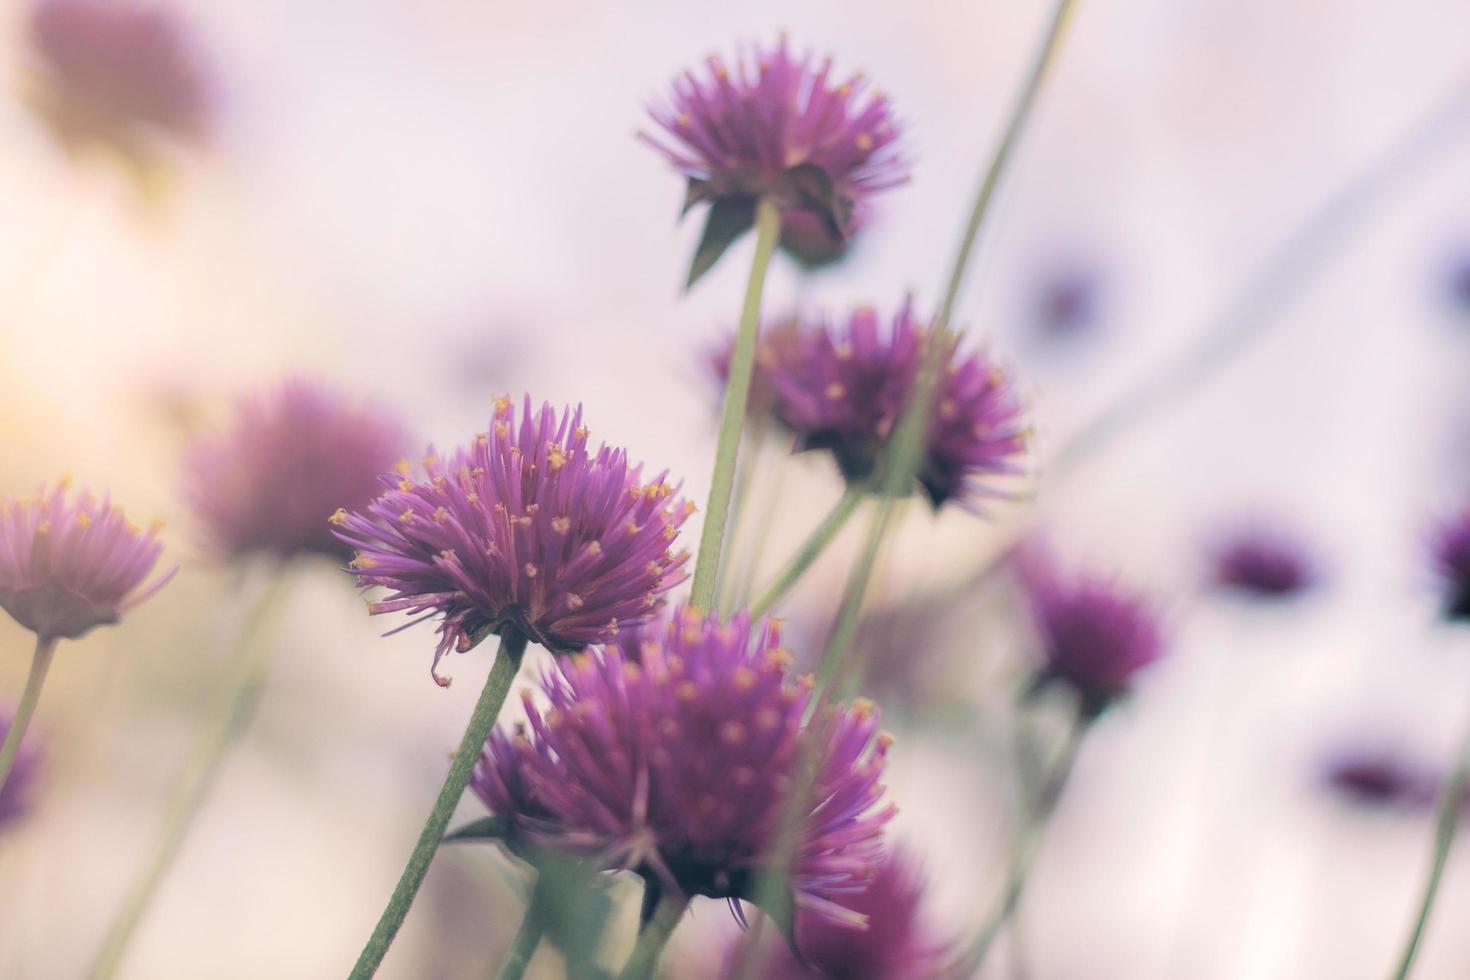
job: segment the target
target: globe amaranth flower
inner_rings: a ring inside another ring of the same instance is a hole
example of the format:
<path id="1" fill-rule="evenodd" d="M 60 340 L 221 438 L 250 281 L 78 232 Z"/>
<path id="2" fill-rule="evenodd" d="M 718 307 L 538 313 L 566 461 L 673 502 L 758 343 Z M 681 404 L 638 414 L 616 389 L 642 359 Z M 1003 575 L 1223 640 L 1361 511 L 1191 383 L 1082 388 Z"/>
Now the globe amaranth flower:
<path id="1" fill-rule="evenodd" d="M 361 585 L 387 588 L 391 595 L 370 605 L 373 614 L 401 611 L 442 617 L 432 673 L 440 685 L 450 683 L 436 672 L 440 660 L 451 648 L 464 652 L 491 634 L 513 633 L 561 654 L 603 641 L 655 614 L 662 594 L 682 581 L 687 554 L 670 550 L 693 505 L 678 500 L 664 473 L 644 485 L 640 467 L 630 467 L 624 451 L 604 446 L 591 453 L 581 411 L 557 413 L 547 404 L 534 414 L 528 397 L 519 423 L 509 398 L 496 399 L 490 430 L 445 459 L 430 449 L 420 477 L 412 478 L 405 463 L 400 473 L 382 477 L 388 490 L 360 512 L 339 511 L 330 518 L 338 538 L 358 553 L 349 566 Z"/>
<path id="2" fill-rule="evenodd" d="M 29 812 L 32 807 L 42 765 L 42 754 L 33 730 L 22 741 L 8 776 L 0 790 L 0 831 L 12 824 Z M 12 717 L 8 712 L 0 716 L 0 741 L 2 743 L 12 724 Z"/>
<path id="3" fill-rule="evenodd" d="M 756 632 L 743 614 L 725 625 L 681 607 L 663 629 L 644 627 L 636 661 L 627 657 L 623 643 L 555 663 L 541 681 L 550 706 L 542 710 L 527 691 L 528 728 L 491 735 L 471 784 L 493 813 L 509 823 L 512 840 L 592 859 L 608 870 L 631 870 L 675 894 L 751 899 L 757 874 L 771 866 L 780 825 L 803 757 L 812 761 L 818 774 L 808 804 L 801 812 L 790 875 L 796 909 L 858 926 L 863 920 L 851 904 L 869 881 L 881 856 L 882 831 L 894 808 L 882 803 L 881 777 L 889 739 L 878 731 L 876 708 L 863 700 L 848 708 L 828 708 L 803 725 L 812 694 L 809 679 L 793 682 L 776 627 L 769 622 Z"/>
<path id="4" fill-rule="evenodd" d="M 829 450 L 846 480 L 855 483 L 875 479 L 892 435 L 912 395 L 931 327 L 921 325 L 907 301 L 885 329 L 875 309 L 861 306 L 840 326 L 823 319 L 778 328 L 763 338 L 758 351 L 755 386 L 769 397 L 773 416 L 796 437 L 798 450 Z M 936 509 L 950 499 L 975 507 L 984 498 L 1000 496 L 994 482 L 1018 474 L 1030 432 L 1023 424 L 1023 406 L 1003 371 L 984 353 L 964 353 L 955 337 L 944 352 L 944 379 L 929 421 L 917 482 Z"/>
<path id="5" fill-rule="evenodd" d="M 874 194 L 905 182 L 909 168 L 896 147 L 900 132 L 884 95 L 867 93 L 862 75 L 835 84 L 830 59 L 816 60 L 810 55 L 791 56 L 784 36 L 771 48 L 750 47 L 731 68 L 718 55 L 707 58 L 705 78 L 688 71 L 675 80 L 669 102 L 648 108 L 662 134 L 639 133 L 639 138 L 665 156 L 688 181 L 684 211 L 705 202 L 711 205 L 706 228 L 688 280 L 691 284 L 718 260 L 723 251 L 752 225 L 758 198 L 772 199 L 782 213 L 782 243 L 802 261 L 819 264 L 837 258 L 852 234 L 865 202 Z"/>
<path id="6" fill-rule="evenodd" d="M 770 980 L 811 980 L 818 977 L 833 980 L 933 980 L 942 975 L 951 944 L 936 937 L 923 916 L 924 878 L 917 857 L 899 847 L 886 855 L 867 887 L 848 901 L 849 906 L 866 917 L 867 928 L 859 932 L 820 916 L 798 915 L 796 933 L 801 959 L 789 951 L 775 945 L 761 960 L 762 976 Z M 733 976 L 746 938 L 738 938 L 725 957 L 725 976 Z"/>
<path id="7" fill-rule="evenodd" d="M 151 156 L 153 145 L 161 138 L 195 143 L 207 138 L 213 98 L 210 79 L 182 23 L 165 8 L 137 0 L 37 0 L 31 10 L 31 101 L 60 142 L 69 149 L 102 144 L 131 158 Z"/>
<path id="8" fill-rule="evenodd" d="M 130 523 L 119 508 L 84 491 L 70 503 L 67 498 L 69 481 L 64 479 L 50 492 L 42 489 L 35 498 L 0 500 L 0 606 L 23 626 L 35 632 L 42 641 L 78 638 L 97 626 L 118 622 L 123 613 L 157 592 L 173 576 L 175 569 L 144 586 L 162 551 L 158 522 L 147 532 Z"/>
<path id="9" fill-rule="evenodd" d="M 395 420 L 380 412 L 355 405 L 325 387 L 298 380 L 241 402 L 231 427 L 222 433 L 201 438 L 191 447 L 185 467 L 188 498 L 217 551 L 232 559 L 259 553 L 283 558 L 317 553 L 346 561 L 352 551 L 334 535 L 328 520 L 339 508 L 360 509 L 370 503 L 379 490 L 379 479 L 404 453 L 408 439 Z"/>
<path id="10" fill-rule="evenodd" d="M 1470 504 L 1457 514 L 1443 522 L 1437 529 L 1431 542 L 1431 556 L 1434 569 L 1441 581 L 1444 615 L 1449 621 L 1470 622 Z"/>
<path id="11" fill-rule="evenodd" d="M 1162 632 L 1155 610 L 1146 598 L 1123 588 L 1111 580 L 1089 574 L 1063 572 L 1045 551 L 1035 545 L 1023 551 L 1017 566 L 1041 646 L 1042 664 L 1037 682 L 1062 684 L 1076 692 L 1083 717 L 1094 717 L 1119 698 L 1130 692 L 1137 673 L 1157 660 L 1164 651 Z"/>
<path id="12" fill-rule="evenodd" d="M 1215 585 L 1223 589 L 1260 599 L 1279 600 L 1298 596 L 1314 587 L 1321 580 L 1317 564 L 1304 544 L 1287 532 L 1259 526 L 1239 528 L 1221 539 L 1214 548 L 1212 577 Z"/>

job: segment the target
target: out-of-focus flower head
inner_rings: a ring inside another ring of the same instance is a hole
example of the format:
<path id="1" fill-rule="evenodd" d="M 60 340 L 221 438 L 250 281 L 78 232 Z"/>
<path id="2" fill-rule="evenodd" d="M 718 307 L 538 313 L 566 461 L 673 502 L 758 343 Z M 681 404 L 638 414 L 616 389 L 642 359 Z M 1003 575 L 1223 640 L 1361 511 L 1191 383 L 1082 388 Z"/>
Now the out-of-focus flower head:
<path id="1" fill-rule="evenodd" d="M 286 558 L 307 554 L 319 554 L 346 561 L 352 550 L 337 539 L 328 520 L 339 508 L 359 509 L 369 504 L 379 491 L 379 479 L 404 453 L 409 440 L 397 421 L 380 411 L 355 405 L 324 386 L 295 379 L 275 389 L 240 401 L 232 426 L 226 432 L 199 438 L 189 452 L 186 467 L 187 497 L 218 552 L 235 559 L 254 553 Z"/>
<path id="2" fill-rule="evenodd" d="M 162 551 L 157 521 L 147 532 L 129 522 L 119 508 L 85 490 L 73 502 L 67 499 L 69 480 L 63 478 L 52 491 L 41 489 L 34 498 L 0 500 L 0 607 L 43 641 L 78 638 L 97 626 L 116 623 L 122 614 L 154 594 L 173 576 L 175 569 L 144 586 Z"/>
<path id="3" fill-rule="evenodd" d="M 859 307 L 842 325 L 822 320 L 777 327 L 760 341 L 754 384 L 771 402 L 772 415 L 796 436 L 799 450 L 830 450 L 843 476 L 851 483 L 873 479 L 912 393 L 931 327 L 919 323 L 909 302 L 903 304 L 886 330 L 872 307 Z M 956 337 L 944 353 L 945 376 L 929 424 L 917 482 L 936 508 L 952 499 L 972 507 L 1002 494 L 993 484 L 1019 473 L 1029 434 L 1023 422 L 1023 405 L 1004 372 L 984 353 L 963 353 Z"/>
<path id="4" fill-rule="evenodd" d="M 607 870 L 633 870 L 665 890 L 732 900 L 751 899 L 756 876 L 768 867 L 804 747 L 813 752 L 818 775 L 796 839 L 791 881 L 797 910 L 858 926 L 864 921 L 851 904 L 868 884 L 881 857 L 882 829 L 894 810 L 882 803 L 881 777 L 889 739 L 878 731 L 878 714 L 870 701 L 824 711 L 802 724 L 812 695 L 809 679 L 792 681 L 776 628 L 769 623 L 756 633 L 743 615 L 724 625 L 681 607 L 662 630 L 645 626 L 636 662 L 616 646 L 560 661 L 541 680 L 550 706 L 543 711 L 526 692 L 529 730 L 492 734 L 471 784 L 492 812 L 510 825 L 512 840 L 596 860 Z"/>
<path id="5" fill-rule="evenodd" d="M 1083 333 L 1097 321 L 1101 287 L 1096 270 L 1077 262 L 1058 264 L 1044 272 L 1034 284 L 1032 298 L 1034 323 L 1042 339 L 1058 341 L 1068 339 Z"/>
<path id="6" fill-rule="evenodd" d="M 661 475 L 642 484 L 641 467 L 629 466 L 625 451 L 604 446 L 591 453 L 580 407 L 558 415 L 549 404 L 534 414 L 528 396 L 519 423 L 510 398 L 497 398 L 489 431 L 445 459 L 431 448 L 416 479 L 409 466 L 382 478 L 387 491 L 360 512 L 339 511 L 330 518 L 339 539 L 357 552 L 349 566 L 361 585 L 390 589 L 390 596 L 370 604 L 372 614 L 400 611 L 442 617 L 432 673 L 441 686 L 450 683 L 436 672 L 440 660 L 452 648 L 464 653 L 490 634 L 515 633 L 560 654 L 614 637 L 621 628 L 639 625 L 657 612 L 662 595 L 682 580 L 687 554 L 670 550 L 692 508 Z"/>
<path id="7" fill-rule="evenodd" d="M 1444 615 L 1449 621 L 1470 622 L 1470 503 L 1441 523 L 1436 530 L 1431 541 L 1431 556 L 1434 570 L 1441 581 Z"/>
<path id="8" fill-rule="evenodd" d="M 862 229 L 870 220 L 871 207 L 865 202 L 859 202 L 850 219 L 845 234 L 837 236 L 825 217 L 805 209 L 790 209 L 782 212 L 780 246 L 798 265 L 810 273 L 839 265 L 851 254 L 853 243 L 857 240 Z"/>
<path id="9" fill-rule="evenodd" d="M 663 133 L 657 136 L 640 131 L 639 138 L 665 156 L 688 181 L 684 212 L 705 202 L 711 206 L 705 231 L 689 275 L 690 285 L 713 266 L 729 245 L 753 225 L 757 199 L 772 198 L 782 213 L 783 244 L 805 263 L 818 265 L 840 256 L 856 226 L 855 216 L 868 198 L 907 180 L 908 166 L 896 146 L 900 132 L 884 95 L 865 93 L 866 83 L 861 74 L 834 84 L 830 59 L 816 60 L 810 53 L 793 58 L 783 35 L 772 48 L 750 47 L 732 67 L 715 54 L 707 58 L 705 78 L 689 70 L 675 80 L 669 102 L 650 106 L 649 113 Z"/>
<path id="10" fill-rule="evenodd" d="M 1322 774 L 1326 786 L 1336 795 L 1354 804 L 1376 807 L 1401 807 L 1423 809 L 1432 804 L 1438 791 L 1439 779 L 1425 768 L 1414 763 L 1400 753 L 1381 748 L 1342 750 L 1327 761 Z"/>
<path id="11" fill-rule="evenodd" d="M 100 146 L 114 151 L 135 164 L 151 165 L 159 142 L 199 143 L 207 139 L 213 103 L 212 81 L 182 22 L 172 11 L 144 0 L 35 0 L 30 13 L 31 69 L 29 99 L 63 147 L 74 151 Z"/>
<path id="12" fill-rule="evenodd" d="M 1211 555 L 1213 584 L 1221 588 L 1262 600 L 1281 600 L 1296 597 L 1316 586 L 1321 581 L 1318 565 L 1305 545 L 1289 532 L 1260 525 L 1235 528 L 1215 544 Z"/>
<path id="13" fill-rule="evenodd" d="M 0 788 L 0 831 L 16 822 L 31 810 L 42 766 L 42 754 L 34 729 L 30 729 L 21 743 L 3 788 Z M 0 715 L 0 742 L 2 742 L 12 723 L 12 716 L 8 711 Z"/>
<path id="14" fill-rule="evenodd" d="M 1062 570 L 1043 545 L 1032 544 L 1023 549 L 1015 562 L 1040 642 L 1042 661 L 1038 682 L 1062 684 L 1076 692 L 1083 717 L 1094 717 L 1131 691 L 1137 674 L 1164 654 L 1164 643 L 1158 615 L 1150 601 L 1104 577 Z"/>

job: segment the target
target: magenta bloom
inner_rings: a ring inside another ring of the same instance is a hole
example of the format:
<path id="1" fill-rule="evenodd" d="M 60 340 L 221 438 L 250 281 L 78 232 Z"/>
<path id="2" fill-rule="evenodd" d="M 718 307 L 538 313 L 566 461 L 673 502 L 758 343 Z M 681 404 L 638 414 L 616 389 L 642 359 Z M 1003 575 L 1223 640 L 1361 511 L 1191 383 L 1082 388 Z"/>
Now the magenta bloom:
<path id="1" fill-rule="evenodd" d="M 769 864 L 785 801 L 805 739 L 820 738 L 817 787 L 800 831 L 791 877 L 797 908 L 859 926 L 863 920 L 853 905 L 880 860 L 882 828 L 894 810 L 881 804 L 881 776 L 889 740 L 877 730 L 877 713 L 870 701 L 827 712 L 805 727 L 802 720 L 811 700 L 809 681 L 792 681 L 776 628 L 769 622 L 756 634 L 744 615 L 724 625 L 681 607 L 663 630 L 646 627 L 634 661 L 618 646 L 557 662 L 541 681 L 551 706 L 544 711 L 526 694 L 529 731 L 492 733 L 471 784 L 493 813 L 510 823 L 512 840 L 592 859 L 608 870 L 628 869 L 677 894 L 750 899 L 755 877 Z"/>
<path id="2" fill-rule="evenodd" d="M 22 741 L 7 778 L 0 790 L 0 830 L 13 823 L 30 811 L 39 779 L 42 757 L 33 729 Z M 12 721 L 10 713 L 0 716 L 0 743 L 4 740 Z"/>
<path id="3" fill-rule="evenodd" d="M 101 141 L 133 154 L 159 135 L 193 143 L 206 138 L 211 108 L 210 81 L 180 22 L 165 8 L 132 0 L 38 0 L 31 12 L 31 31 L 39 110 L 65 146 Z"/>
<path id="4" fill-rule="evenodd" d="M 1109 580 L 1082 574 L 1066 575 L 1039 548 L 1024 552 L 1019 563 L 1020 576 L 1041 643 L 1043 663 L 1039 676 L 1040 683 L 1061 683 L 1077 693 L 1084 716 L 1093 717 L 1131 690 L 1136 674 L 1163 655 L 1163 638 L 1155 611 L 1145 598 L 1125 590 Z"/>
<path id="5" fill-rule="evenodd" d="M 320 554 L 346 561 L 352 550 L 337 539 L 328 520 L 339 508 L 360 509 L 369 504 L 379 491 L 379 479 L 404 453 L 409 441 L 395 420 L 380 412 L 353 405 L 326 388 L 294 380 L 269 393 L 241 401 L 230 430 L 198 440 L 188 455 L 186 477 L 189 499 L 218 552 L 235 559 L 254 553 L 286 558 L 303 554 Z"/>
<path id="6" fill-rule="evenodd" d="M 118 622 L 121 614 L 154 594 L 173 576 L 173 570 L 144 587 L 144 583 L 162 552 L 158 524 L 146 532 L 128 522 L 119 508 L 84 491 L 74 503 L 66 501 L 67 480 L 62 480 L 53 491 L 26 500 L 0 499 L 0 606 L 23 626 L 35 632 L 42 641 L 78 638 L 97 626 Z"/>
<path id="7" fill-rule="evenodd" d="M 871 195 L 905 182 L 908 168 L 895 146 L 899 135 L 886 98 L 876 93 L 864 96 L 865 81 L 859 74 L 840 84 L 832 83 L 830 58 L 817 62 L 808 54 L 793 59 L 782 36 L 773 49 L 750 48 L 731 70 L 718 55 L 708 58 L 706 78 L 687 71 L 674 82 L 670 102 L 648 108 L 663 135 L 638 134 L 643 141 L 664 155 L 688 181 L 685 210 L 704 202 L 713 206 L 689 280 L 691 284 L 713 265 L 727 247 L 751 226 L 758 198 L 773 198 L 782 213 L 783 243 L 804 261 L 827 261 L 840 252 L 855 229 L 854 215 Z"/>
<path id="8" fill-rule="evenodd" d="M 754 385 L 771 400 L 773 415 L 796 436 L 799 450 L 830 450 L 844 478 L 853 483 L 872 479 L 912 393 L 929 329 L 919 324 L 909 303 L 902 305 L 885 331 L 872 307 L 859 308 L 840 326 L 823 320 L 777 330 L 762 340 Z M 946 353 L 944 383 L 930 420 L 918 481 L 935 508 L 952 499 L 975 507 L 981 499 L 1000 495 L 992 482 L 1022 472 L 1018 461 L 1029 438 L 1022 419 L 1023 407 L 1004 374 L 984 353 L 961 354 L 957 338 Z"/>
<path id="9" fill-rule="evenodd" d="M 1213 554 L 1213 579 L 1217 586 L 1251 597 L 1274 600 L 1291 598 L 1311 589 L 1320 580 L 1317 567 L 1304 545 L 1287 533 L 1258 527 L 1241 529 L 1220 543 Z"/>
<path id="10" fill-rule="evenodd" d="M 1461 511 L 1440 525 L 1431 543 L 1433 566 L 1442 582 L 1444 616 L 1452 621 L 1470 621 L 1470 504 Z"/>
<path id="11" fill-rule="evenodd" d="M 647 484 L 640 483 L 641 467 L 629 467 L 625 452 L 604 446 L 592 454 L 580 409 L 559 415 L 547 404 L 535 415 L 528 396 L 519 425 L 510 399 L 497 399 L 490 431 L 446 459 L 429 450 L 420 480 L 401 474 L 382 477 L 389 489 L 359 513 L 338 512 L 331 519 L 340 540 L 358 552 L 351 564 L 360 585 L 385 587 L 392 594 L 369 605 L 373 614 L 399 611 L 442 616 L 433 672 L 437 683 L 449 685 L 437 672 L 438 663 L 451 648 L 463 653 L 491 634 L 514 632 L 560 654 L 605 640 L 655 614 L 662 594 L 683 580 L 687 554 L 669 550 L 693 505 L 677 500 L 664 472 Z"/>

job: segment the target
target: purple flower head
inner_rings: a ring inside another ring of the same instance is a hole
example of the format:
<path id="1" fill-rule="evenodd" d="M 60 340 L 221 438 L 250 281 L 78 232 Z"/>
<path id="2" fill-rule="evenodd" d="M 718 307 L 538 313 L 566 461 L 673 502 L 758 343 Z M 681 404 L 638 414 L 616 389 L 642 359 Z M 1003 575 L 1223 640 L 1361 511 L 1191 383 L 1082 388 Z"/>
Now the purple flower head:
<path id="1" fill-rule="evenodd" d="M 28 731 L 21 743 L 4 786 L 0 790 L 0 829 L 3 829 L 25 815 L 32 807 L 42 762 L 42 753 L 38 745 L 38 740 L 33 729 Z M 13 718 L 8 712 L 0 716 L 0 742 L 7 735 Z"/>
<path id="2" fill-rule="evenodd" d="M 681 607 L 662 630 L 645 627 L 638 661 L 629 660 L 618 646 L 556 662 L 541 681 L 550 705 L 544 711 L 525 695 L 529 728 L 491 736 L 471 784 L 492 811 L 510 824 L 513 838 L 538 847 L 593 859 L 609 870 L 630 869 L 666 889 L 732 900 L 750 898 L 756 875 L 770 864 L 785 805 L 805 745 L 817 754 L 818 780 L 800 830 L 791 874 L 796 908 L 859 926 L 863 917 L 850 904 L 866 885 L 880 857 L 882 828 L 894 811 L 881 803 L 881 777 L 889 739 L 878 731 L 877 711 L 869 701 L 826 711 L 802 725 L 811 697 L 810 681 L 790 679 L 791 655 L 780 648 L 778 630 L 769 622 L 756 633 L 743 615 L 724 625 Z"/>
<path id="3" fill-rule="evenodd" d="M 379 412 L 353 405 L 326 388 L 302 381 L 291 381 L 272 391 L 242 401 L 229 431 L 198 440 L 188 453 L 186 478 L 190 502 L 219 552 L 235 559 L 255 552 L 286 558 L 303 554 L 319 554 L 347 561 L 352 551 L 334 535 L 328 520 L 339 508 L 360 509 L 369 504 L 379 489 L 378 478 L 403 455 L 408 439 L 396 421 Z"/>
<path id="4" fill-rule="evenodd" d="M 829 260 L 842 250 L 856 227 L 855 215 L 870 196 L 907 181 L 908 167 L 897 148 L 899 132 L 884 95 L 863 93 L 867 85 L 861 74 L 834 85 L 830 59 L 816 60 L 809 53 L 793 58 L 783 37 L 770 50 L 752 46 L 730 68 L 718 55 L 707 58 L 705 78 L 688 71 L 675 80 L 669 102 L 648 108 L 662 135 L 638 134 L 643 141 L 665 156 L 688 181 L 684 210 L 705 202 L 711 204 L 709 219 L 689 280 L 692 285 L 752 223 L 757 199 L 773 199 L 782 213 L 783 240 L 800 260 Z"/>
<path id="5" fill-rule="evenodd" d="M 673 499 L 677 488 L 665 482 L 666 472 L 644 485 L 639 467 L 629 465 L 624 451 L 604 446 L 591 453 L 580 408 L 558 414 L 547 404 L 534 414 L 528 396 L 519 424 L 510 398 L 497 398 L 489 432 L 445 459 L 430 449 L 419 479 L 411 479 L 408 466 L 381 479 L 388 490 L 360 512 L 339 511 L 330 518 L 339 539 L 358 553 L 349 566 L 361 585 L 390 589 L 388 598 L 370 604 L 372 614 L 401 611 L 442 617 L 432 676 L 447 687 L 436 666 L 449 649 L 465 652 L 492 633 L 514 632 L 560 654 L 610 639 L 622 627 L 636 626 L 656 613 L 662 595 L 682 580 L 687 554 L 669 550 L 693 505 Z"/>
<path id="6" fill-rule="evenodd" d="M 1068 339 L 1086 332 L 1097 320 L 1101 286 L 1096 271 L 1084 265 L 1074 263 L 1055 267 L 1047 272 L 1035 285 L 1034 312 L 1036 326 L 1043 339 L 1054 340 Z"/>
<path id="7" fill-rule="evenodd" d="M 1327 787 L 1341 798 L 1356 804 L 1375 807 L 1398 806 L 1420 809 L 1428 807 L 1435 800 L 1439 781 L 1434 775 L 1395 752 L 1380 748 L 1342 752 L 1328 762 L 1323 775 Z"/>
<path id="8" fill-rule="evenodd" d="M 117 622 L 123 613 L 158 591 L 174 575 L 174 569 L 145 587 L 143 581 L 153 569 L 162 551 L 159 522 L 146 532 L 129 522 L 108 497 L 99 501 L 89 492 L 82 492 L 73 503 L 65 499 L 70 480 L 63 478 L 49 494 L 44 488 L 33 499 L 0 499 L 0 607 L 42 640 L 75 639 L 98 626 Z"/>
<path id="9" fill-rule="evenodd" d="M 212 98 L 210 82 L 182 24 L 166 9 L 136 0 L 38 0 L 32 9 L 30 24 L 39 111 L 65 146 L 98 141 L 133 153 L 154 137 L 162 135 L 193 143 L 207 138 Z"/>
<path id="10" fill-rule="evenodd" d="M 798 265 L 810 272 L 838 265 L 850 255 L 852 243 L 869 219 L 870 208 L 863 202 L 854 212 L 849 221 L 845 234 L 838 235 L 824 217 L 812 211 L 800 209 L 792 209 L 782 212 L 780 246 Z"/>
<path id="11" fill-rule="evenodd" d="M 1033 546 L 1023 552 L 1017 565 L 1041 644 L 1043 661 L 1039 677 L 1041 683 L 1062 683 L 1077 693 L 1084 716 L 1093 717 L 1131 690 L 1135 675 L 1163 654 L 1162 633 L 1155 610 L 1142 596 L 1126 591 L 1110 580 L 1083 574 L 1065 574 L 1041 548 Z"/>
<path id="12" fill-rule="evenodd" d="M 1320 577 L 1316 563 L 1304 545 L 1287 532 L 1258 526 L 1240 528 L 1221 540 L 1216 546 L 1212 555 L 1214 584 L 1223 589 L 1263 600 L 1280 600 L 1298 596 L 1317 585 Z"/>
<path id="13" fill-rule="evenodd" d="M 1440 524 L 1431 543 L 1431 550 L 1434 569 L 1442 581 L 1444 616 L 1451 621 L 1470 622 L 1470 505 L 1466 505 L 1458 514 Z"/>
<path id="14" fill-rule="evenodd" d="M 824 320 L 776 330 L 760 347 L 755 382 L 770 392 L 775 418 L 796 435 L 800 450 L 828 450 L 849 483 L 873 479 L 913 390 L 930 327 L 919 325 L 910 303 L 902 305 L 886 331 L 872 307 L 860 307 L 840 326 Z M 930 420 L 918 482 L 936 509 L 952 498 L 975 507 L 981 498 L 1000 496 L 992 481 L 1021 472 L 1019 461 L 1029 435 L 1022 423 L 1022 406 L 1005 375 L 984 353 L 962 354 L 956 338 L 946 353 L 944 382 Z"/>

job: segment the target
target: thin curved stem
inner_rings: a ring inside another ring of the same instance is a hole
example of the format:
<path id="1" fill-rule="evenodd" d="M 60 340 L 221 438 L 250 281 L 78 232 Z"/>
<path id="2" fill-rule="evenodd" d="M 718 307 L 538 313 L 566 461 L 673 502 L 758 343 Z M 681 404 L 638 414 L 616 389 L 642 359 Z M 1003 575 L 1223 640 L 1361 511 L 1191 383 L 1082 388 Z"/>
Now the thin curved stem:
<path id="1" fill-rule="evenodd" d="M 836 505 L 801 545 L 771 583 L 749 607 L 752 618 L 758 618 L 766 613 L 787 594 L 846 525 L 870 490 L 866 484 L 855 484 L 848 487 Z"/>
<path id="2" fill-rule="evenodd" d="M 542 899 L 542 882 L 539 876 L 529 903 L 506 960 L 498 974 L 499 980 L 521 980 L 541 941 L 545 928 L 545 918 Z"/>
<path id="3" fill-rule="evenodd" d="M 754 472 L 759 466 L 766 441 L 771 429 L 770 424 L 758 424 L 746 439 L 746 445 L 737 466 L 730 514 L 726 533 L 732 546 L 724 553 L 724 559 L 717 570 L 713 609 L 722 614 L 729 610 L 732 597 L 737 589 L 737 567 L 747 564 L 747 560 L 738 551 L 741 535 L 749 516 L 754 488 Z M 748 545 L 752 551 L 757 549 Z"/>
<path id="4" fill-rule="evenodd" d="M 619 975 L 619 980 L 647 980 L 655 976 L 658 962 L 674 931 L 678 925 L 688 904 L 686 897 L 665 893 L 659 900 L 651 918 L 644 927 L 630 956 Z"/>
<path id="5" fill-rule="evenodd" d="M 5 786 L 22 742 L 36 709 L 41 691 L 58 643 L 56 638 L 38 637 L 24 690 L 3 743 L 0 747 L 0 791 Z"/>
<path id="6" fill-rule="evenodd" d="M 133 936 L 211 790 L 232 747 L 248 727 L 258 705 L 274 644 L 262 641 L 260 634 L 281 598 L 287 593 L 284 569 L 269 582 L 240 631 L 233 659 L 242 665 L 211 728 L 205 734 L 172 799 L 151 858 L 121 904 L 88 975 L 95 980 L 106 980 L 117 973 Z"/>
<path id="7" fill-rule="evenodd" d="M 525 637 L 509 633 L 502 635 L 497 655 L 435 802 L 391 897 L 349 976 L 351 980 L 365 980 L 375 974 L 408 914 L 454 810 L 462 795 L 519 668 L 527 643 Z"/>
<path id="8" fill-rule="evenodd" d="M 1443 790 L 1438 807 L 1430 871 L 1423 890 L 1416 916 L 1393 976 L 1394 980 L 1405 980 L 1409 976 L 1420 946 L 1440 885 L 1462 812 L 1467 784 L 1470 780 L 1470 731 L 1466 731 L 1455 766 Z"/>
<path id="9" fill-rule="evenodd" d="M 765 277 L 780 236 L 780 213 L 774 201 L 762 197 L 756 208 L 756 247 L 748 282 L 737 336 L 731 359 L 710 489 L 692 583 L 690 604 L 699 611 L 708 610 L 712 604 L 729 509 L 741 436 L 754 369 L 760 322 L 760 310 Z"/>

